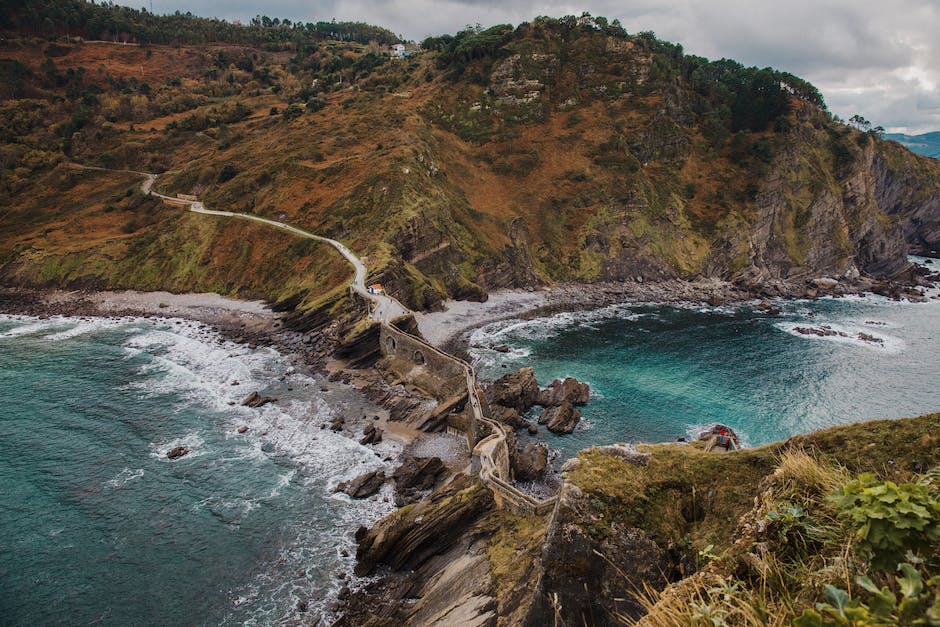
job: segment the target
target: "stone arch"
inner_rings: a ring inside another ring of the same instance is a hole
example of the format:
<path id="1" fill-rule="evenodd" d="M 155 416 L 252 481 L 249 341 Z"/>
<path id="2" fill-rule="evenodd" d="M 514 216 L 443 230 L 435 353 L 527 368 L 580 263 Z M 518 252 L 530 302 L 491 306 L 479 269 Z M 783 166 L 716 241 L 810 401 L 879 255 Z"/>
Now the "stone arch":
<path id="1" fill-rule="evenodd" d="M 386 339 L 386 345 L 389 351 L 394 351 L 397 349 L 397 343 L 395 339 L 392 335 L 388 335 Z"/>
<path id="2" fill-rule="evenodd" d="M 418 365 L 426 365 L 426 359 L 423 353 L 419 350 L 415 350 L 413 356 L 413 361 Z"/>

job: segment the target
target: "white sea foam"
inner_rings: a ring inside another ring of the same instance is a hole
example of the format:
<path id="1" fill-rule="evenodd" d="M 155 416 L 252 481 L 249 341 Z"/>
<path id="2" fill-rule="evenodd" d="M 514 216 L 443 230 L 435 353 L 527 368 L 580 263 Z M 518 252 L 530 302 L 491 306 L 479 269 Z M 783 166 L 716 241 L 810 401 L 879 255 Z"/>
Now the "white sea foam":
<path id="1" fill-rule="evenodd" d="M 3 333 L 0 337 L 18 337 L 28 335 L 37 334 L 42 332 L 50 327 L 50 323 L 46 322 L 34 322 L 21 326 L 15 327 Z"/>
<path id="2" fill-rule="evenodd" d="M 140 478 L 144 476 L 145 472 L 143 468 L 131 469 L 126 467 L 115 477 L 104 484 L 112 488 L 120 488 L 129 482 Z"/>
<path id="3" fill-rule="evenodd" d="M 905 342 L 901 339 L 878 330 L 876 326 L 867 326 L 862 323 L 838 323 L 819 320 L 815 320 L 811 322 L 789 321 L 778 322 L 773 326 L 796 337 L 809 340 L 824 340 L 836 343 L 860 347 L 887 354 L 897 354 L 903 352 L 905 348 Z M 818 335 L 814 333 L 800 333 L 797 328 L 812 330 L 817 330 L 823 333 L 833 333 L 829 335 Z M 872 337 L 875 341 L 863 339 L 859 334 L 864 334 Z"/>

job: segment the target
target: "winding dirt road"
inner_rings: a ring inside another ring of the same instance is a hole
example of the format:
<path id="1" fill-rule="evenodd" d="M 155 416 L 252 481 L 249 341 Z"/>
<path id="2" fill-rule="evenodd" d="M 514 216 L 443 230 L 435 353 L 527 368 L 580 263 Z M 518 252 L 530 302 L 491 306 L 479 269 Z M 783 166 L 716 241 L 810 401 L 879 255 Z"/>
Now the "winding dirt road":
<path id="1" fill-rule="evenodd" d="M 188 206 L 190 211 L 201 214 L 243 219 L 265 224 L 291 233 L 303 237 L 326 243 L 338 251 L 356 269 L 350 287 L 373 304 L 370 315 L 374 319 L 387 322 L 412 312 L 396 299 L 382 293 L 371 293 L 366 286 L 367 268 L 360 258 L 339 241 L 312 233 L 285 223 L 250 214 L 207 209 L 201 201 L 183 199 L 158 193 L 152 190 L 157 178 L 156 174 L 130 170 L 117 170 L 78 164 L 69 164 L 73 167 L 86 170 L 127 173 L 144 177 L 140 189 L 144 194 L 154 196 L 182 206 Z"/>

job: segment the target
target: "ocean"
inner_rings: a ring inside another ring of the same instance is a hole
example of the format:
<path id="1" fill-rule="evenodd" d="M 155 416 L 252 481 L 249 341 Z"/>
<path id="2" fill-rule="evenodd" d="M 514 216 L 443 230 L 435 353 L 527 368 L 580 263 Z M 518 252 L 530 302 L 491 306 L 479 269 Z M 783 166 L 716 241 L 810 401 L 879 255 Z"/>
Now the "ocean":
<path id="1" fill-rule="evenodd" d="M 644 305 L 621 305 L 530 320 L 513 320 L 490 324 L 474 332 L 470 340 L 475 365 L 483 380 L 491 380 L 529 364 L 541 385 L 570 375 L 591 385 L 592 396 L 578 428 L 570 435 L 555 435 L 540 427 L 540 434 L 565 460 L 588 446 L 618 442 L 662 442 L 696 436 L 704 427 L 718 422 L 733 427 L 746 446 L 756 446 L 825 427 L 872 419 L 905 417 L 940 411 L 940 300 L 912 304 L 870 295 L 864 297 L 826 298 L 813 301 L 777 301 L 780 315 L 764 314 L 754 303 L 728 307 Z M 511 348 L 507 354 L 488 348 L 504 344 Z M 819 331 L 822 335 L 801 333 L 799 329 Z M 534 420 L 540 411 L 537 407 L 528 416 Z"/>
<path id="2" fill-rule="evenodd" d="M 0 315 L 0 388 L 6 392 L 0 427 L 0 624 L 143 624 L 230 625 L 307 624 L 326 612 L 353 567 L 356 528 L 371 524 L 392 509 L 389 485 L 375 498 L 359 501 L 331 492 L 338 482 L 390 463 L 382 460 L 399 452 L 395 443 L 386 440 L 374 450 L 320 426 L 334 416 L 364 411 L 361 397 L 296 369 L 291 359 L 271 349 L 234 344 L 203 324 L 171 319 L 36 318 Z M 768 315 L 751 304 L 729 307 L 644 305 L 621 305 L 536 319 L 499 322 L 475 331 L 471 345 L 508 345 L 511 352 L 471 349 L 483 380 L 531 364 L 541 384 L 569 375 L 591 383 L 592 395 L 579 428 L 570 435 L 541 434 L 563 459 L 594 443 L 673 441 L 716 421 L 732 426 L 750 447 L 828 426 L 867 419 L 909 416 L 940 410 L 940 301 L 909 303 L 871 296 L 776 303 L 781 315 Z M 241 401 L 254 390 L 280 399 L 257 410 L 241 406 Z M 165 453 L 178 445 L 191 449 L 187 456 L 170 461 Z M 814 329 L 823 335 L 803 334 L 797 329 Z"/>
<path id="3" fill-rule="evenodd" d="M 383 495 L 359 502 L 331 491 L 339 481 L 384 466 L 376 451 L 319 426 L 337 413 L 361 410 L 339 390 L 322 391 L 326 383 L 296 371 L 288 358 L 269 348 L 254 349 L 230 342 L 200 323 L 161 319 L 33 318 L 0 315 L 0 388 L 5 391 L 0 434 L 0 625 L 80 624 L 259 625 L 307 621 L 324 612 L 343 584 L 338 574 L 352 572 L 356 527 L 371 524 L 393 508 Z M 280 399 L 257 410 L 241 406 L 243 399 L 254 390 Z M 191 449 L 187 456 L 170 461 L 165 453 L 179 444 Z M 376 448 L 382 457 L 398 453 L 392 441 Z M 308 603 L 308 613 L 300 614 L 297 602 Z"/>

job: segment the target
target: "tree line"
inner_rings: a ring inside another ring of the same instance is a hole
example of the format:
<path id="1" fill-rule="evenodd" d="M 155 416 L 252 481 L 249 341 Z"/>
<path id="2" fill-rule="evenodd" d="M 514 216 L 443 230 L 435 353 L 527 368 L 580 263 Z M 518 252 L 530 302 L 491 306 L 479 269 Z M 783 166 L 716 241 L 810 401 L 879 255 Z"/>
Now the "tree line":
<path id="1" fill-rule="evenodd" d="M 215 18 L 198 17 L 189 12 L 158 15 L 143 9 L 135 9 L 119 5 L 82 0 L 0 0 L 0 29 L 9 32 L 26 33 L 42 37 L 78 37 L 86 39 L 145 44 L 196 44 L 214 42 L 293 48 L 306 43 L 328 39 L 364 43 L 374 42 L 387 45 L 398 41 L 398 37 L 387 29 L 359 22 L 304 22 L 258 15 L 245 25 Z"/>

